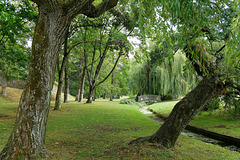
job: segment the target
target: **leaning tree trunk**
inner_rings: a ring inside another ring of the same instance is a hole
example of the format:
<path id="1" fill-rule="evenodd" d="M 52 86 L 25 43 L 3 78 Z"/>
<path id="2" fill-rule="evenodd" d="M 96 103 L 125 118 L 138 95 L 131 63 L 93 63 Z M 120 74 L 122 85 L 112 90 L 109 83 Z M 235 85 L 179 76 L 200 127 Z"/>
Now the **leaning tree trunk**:
<path id="1" fill-rule="evenodd" d="M 159 129 L 156 133 L 149 137 L 137 139 L 139 140 L 136 141 L 141 140 L 140 141 L 145 139 L 153 143 L 158 143 L 168 148 L 173 147 L 182 130 L 184 129 L 189 122 L 199 111 L 207 102 L 215 97 L 219 96 L 224 90 L 224 85 L 220 82 L 213 76 L 214 77 L 207 77 L 202 80 L 194 90 L 189 93 L 179 102 L 174 106 L 174 108 L 168 118 Z"/>
<path id="2" fill-rule="evenodd" d="M 16 118 L 15 125 L 14 129 L 6 145 L 0 154 L 0 159 L 32 159 L 35 157 L 42 157 L 46 156 L 45 138 L 47 122 L 49 110 L 50 102 L 50 98 L 56 66 L 58 56 L 65 33 L 70 23 L 70 19 L 61 11 L 57 10 L 47 13 L 45 10 L 46 8 L 39 6 L 39 19 L 36 26 L 32 47 L 32 53 L 30 61 L 29 76 L 26 83 L 25 88 L 22 94 L 19 105 Z"/>

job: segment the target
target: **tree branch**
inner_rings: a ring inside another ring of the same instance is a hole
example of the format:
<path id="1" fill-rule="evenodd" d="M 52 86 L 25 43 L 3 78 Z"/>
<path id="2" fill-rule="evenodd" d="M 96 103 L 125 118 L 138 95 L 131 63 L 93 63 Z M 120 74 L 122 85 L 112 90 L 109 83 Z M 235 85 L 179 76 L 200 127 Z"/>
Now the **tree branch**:
<path id="1" fill-rule="evenodd" d="M 97 6 L 95 6 L 92 4 L 87 5 L 81 13 L 91 18 L 99 17 L 101 15 L 106 11 L 116 6 L 118 2 L 118 0 L 106 0 L 104 1 L 100 4 Z"/>
<path id="2" fill-rule="evenodd" d="M 103 80 L 96 84 L 96 86 L 100 85 L 102 83 L 107 79 L 108 79 L 108 78 L 112 73 L 116 67 L 120 58 L 122 54 L 121 52 L 122 52 L 121 50 L 116 61 L 112 69 L 109 73 Z"/>

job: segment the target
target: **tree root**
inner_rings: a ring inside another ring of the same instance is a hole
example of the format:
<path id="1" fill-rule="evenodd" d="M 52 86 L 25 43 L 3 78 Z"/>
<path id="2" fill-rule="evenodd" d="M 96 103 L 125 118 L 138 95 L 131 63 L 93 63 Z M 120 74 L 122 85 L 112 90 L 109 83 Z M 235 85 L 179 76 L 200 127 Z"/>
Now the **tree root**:
<path id="1" fill-rule="evenodd" d="M 150 138 L 150 136 L 146 136 L 148 137 L 141 137 L 131 141 L 131 142 L 128 143 L 128 145 L 139 144 L 140 143 L 149 142 Z"/>

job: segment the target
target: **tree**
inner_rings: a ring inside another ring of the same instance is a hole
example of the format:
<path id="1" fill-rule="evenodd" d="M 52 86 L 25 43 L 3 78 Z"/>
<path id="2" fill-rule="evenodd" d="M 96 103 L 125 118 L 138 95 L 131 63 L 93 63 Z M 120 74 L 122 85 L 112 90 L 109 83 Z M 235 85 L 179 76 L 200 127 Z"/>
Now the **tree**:
<path id="1" fill-rule="evenodd" d="M 83 50 L 84 48 L 84 61 L 86 72 L 87 77 L 89 84 L 89 90 L 87 103 L 92 103 L 92 99 L 94 91 L 96 87 L 105 81 L 112 73 L 117 65 L 120 58 L 123 55 L 124 51 L 127 52 L 129 47 L 126 35 L 120 32 L 122 28 L 118 25 L 114 26 L 113 24 L 117 21 L 114 19 L 110 21 L 106 21 L 108 15 L 99 19 L 101 26 L 96 28 L 95 22 L 88 21 L 87 19 L 87 23 L 93 23 L 90 27 L 86 27 L 82 28 L 82 33 L 84 33 L 83 41 L 89 40 L 91 43 L 84 43 Z M 110 62 L 108 59 L 109 54 L 115 53 L 113 52 L 118 52 L 117 57 L 114 62 L 112 68 L 107 67 Z M 108 69 L 109 69 L 103 77 L 103 73 L 104 70 Z M 101 80 L 98 80 L 101 74 Z"/>
<path id="2" fill-rule="evenodd" d="M 0 22 L 1 26 L 0 31 L 0 58 L 1 56 L 0 64 L 0 68 L 2 81 L 2 85 L 1 94 L 6 97 L 7 80 L 16 78 L 25 79 L 27 74 L 25 73 L 27 69 L 29 59 L 29 55 L 28 48 L 26 45 L 26 39 L 29 39 L 31 37 L 31 33 L 30 29 L 33 24 L 31 21 L 35 22 L 37 18 L 37 15 L 33 8 L 29 2 L 25 0 L 19 2 L 4 1 L 0 3 Z M 28 14 L 25 13 L 28 12 Z"/>
<path id="3" fill-rule="evenodd" d="M 63 74 L 64 70 L 66 67 L 66 65 L 68 58 L 69 53 L 67 49 L 68 45 L 68 40 L 69 32 L 66 32 L 64 44 L 64 50 L 62 62 L 60 68 L 58 65 L 59 70 L 58 68 L 58 87 L 56 95 L 54 110 L 59 110 L 61 107 L 61 96 L 63 85 Z M 60 61 L 59 59 L 58 61 Z"/>
<path id="4" fill-rule="evenodd" d="M 35 30 L 32 46 L 32 52 L 30 62 L 29 74 L 26 85 L 21 98 L 19 105 L 14 129 L 6 145 L 0 154 L 0 159 L 32 159 L 35 157 L 43 157 L 47 155 L 45 144 L 46 125 L 48 117 L 50 101 L 50 94 L 53 84 L 53 80 L 56 68 L 56 65 L 61 46 L 68 28 L 72 19 L 78 14 L 84 14 L 90 17 L 96 17 L 100 15 L 117 4 L 118 0 L 104 1 L 95 7 L 92 3 L 94 1 L 84 0 L 59 1 L 53 0 L 32 0 L 38 5 L 39 17 Z"/>
<path id="5" fill-rule="evenodd" d="M 202 77 L 201 82 L 179 102 L 175 106 L 168 118 L 156 133 L 148 137 L 140 138 L 131 143 L 146 141 L 146 140 L 153 143 L 158 143 L 168 148 L 173 147 L 177 139 L 181 132 L 198 111 L 210 100 L 221 95 L 228 94 L 239 94 L 240 92 L 239 78 L 232 74 L 230 76 L 228 71 L 234 68 L 234 72 L 239 72 L 238 68 L 240 64 L 236 64 L 239 60 L 236 55 L 239 54 L 238 38 L 239 38 L 239 28 L 234 25 L 239 17 L 235 16 L 239 14 L 239 10 L 234 10 L 234 6 L 238 6 L 238 3 L 230 2 L 222 4 L 217 1 L 213 2 L 200 2 L 185 3 L 181 4 L 178 2 L 173 4 L 169 9 L 168 13 L 173 13 L 169 19 L 173 26 L 175 23 L 181 35 L 177 40 L 181 45 L 187 57 L 191 62 L 198 75 Z M 218 21 L 223 21 L 219 26 Z M 233 64 L 230 68 L 229 63 Z"/>

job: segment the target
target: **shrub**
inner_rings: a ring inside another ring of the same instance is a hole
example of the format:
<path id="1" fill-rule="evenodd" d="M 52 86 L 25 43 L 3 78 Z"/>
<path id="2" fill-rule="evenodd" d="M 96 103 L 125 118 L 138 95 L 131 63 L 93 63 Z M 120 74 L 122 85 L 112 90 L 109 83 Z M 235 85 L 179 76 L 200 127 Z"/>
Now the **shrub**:
<path id="1" fill-rule="evenodd" d="M 132 105 L 136 102 L 132 99 L 126 98 L 125 99 L 121 99 L 120 102 L 120 104 L 127 104 Z"/>
<path id="2" fill-rule="evenodd" d="M 172 94 L 170 92 L 169 94 L 162 96 L 162 101 L 167 100 L 173 100 L 174 99 Z"/>

